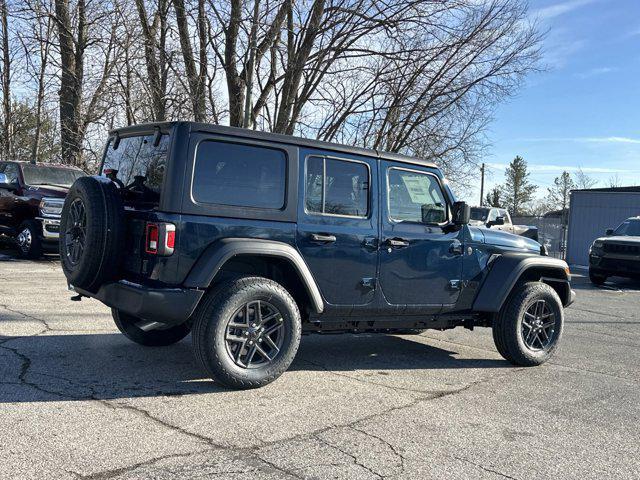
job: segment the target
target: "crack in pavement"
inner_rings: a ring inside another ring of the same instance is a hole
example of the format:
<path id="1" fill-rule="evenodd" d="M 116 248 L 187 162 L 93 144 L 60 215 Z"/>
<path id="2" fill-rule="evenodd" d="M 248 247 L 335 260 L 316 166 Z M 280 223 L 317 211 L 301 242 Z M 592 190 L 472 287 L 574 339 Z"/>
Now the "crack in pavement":
<path id="1" fill-rule="evenodd" d="M 388 441 L 379 436 L 373 434 L 362 429 L 354 427 L 349 427 L 353 430 L 361 433 L 371 438 L 376 439 L 384 444 L 396 455 L 399 460 L 398 466 L 401 470 L 397 473 L 390 476 L 401 475 L 405 470 L 405 457 L 397 450 L 395 446 Z"/>
<path id="2" fill-rule="evenodd" d="M 359 461 L 357 456 L 326 440 L 316 435 L 317 436 L 312 437 L 323 444 L 328 446 L 349 457 L 352 459 L 354 464 L 366 470 L 377 478 L 384 479 L 385 477 Z"/>
<path id="3" fill-rule="evenodd" d="M 491 469 L 480 464 L 474 462 L 463 457 L 459 457 L 454 455 L 452 455 L 452 457 L 458 460 L 475 466 L 487 472 L 495 474 L 501 476 L 499 477 L 507 478 L 513 480 L 519 480 L 515 477 L 514 477 L 507 475 L 495 470 Z"/>

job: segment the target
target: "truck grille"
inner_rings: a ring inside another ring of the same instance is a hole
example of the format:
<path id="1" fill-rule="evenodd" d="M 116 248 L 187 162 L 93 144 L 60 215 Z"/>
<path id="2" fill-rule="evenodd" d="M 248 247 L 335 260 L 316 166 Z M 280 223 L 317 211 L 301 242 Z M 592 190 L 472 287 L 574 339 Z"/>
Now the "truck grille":
<path id="1" fill-rule="evenodd" d="M 611 244 L 605 243 L 604 248 L 604 252 L 611 253 L 627 255 L 640 255 L 640 246 L 633 245 L 615 244 Z"/>

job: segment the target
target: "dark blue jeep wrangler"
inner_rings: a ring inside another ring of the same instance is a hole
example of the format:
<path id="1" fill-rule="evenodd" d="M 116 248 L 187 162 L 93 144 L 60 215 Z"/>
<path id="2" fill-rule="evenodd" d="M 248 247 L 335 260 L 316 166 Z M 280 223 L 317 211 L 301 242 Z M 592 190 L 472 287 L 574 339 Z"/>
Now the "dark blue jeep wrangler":
<path id="1" fill-rule="evenodd" d="M 287 369 L 296 354 L 302 332 L 419 332 L 425 329 L 491 327 L 498 352 L 512 363 L 529 366 L 541 364 L 554 353 L 563 329 L 563 308 L 573 301 L 568 267 L 565 262 L 548 257 L 538 242 L 508 233 L 469 226 L 470 207 L 456 200 L 437 166 L 429 161 L 293 137 L 196 123 L 180 122 L 134 126 L 111 131 L 99 176 L 79 178 L 69 192 L 62 213 L 60 250 L 63 268 L 70 285 L 80 296 L 93 297 L 111 307 L 116 325 L 131 341 L 156 347 L 176 343 L 191 332 L 196 357 L 211 376 L 229 387 L 253 388 L 272 382 Z"/>

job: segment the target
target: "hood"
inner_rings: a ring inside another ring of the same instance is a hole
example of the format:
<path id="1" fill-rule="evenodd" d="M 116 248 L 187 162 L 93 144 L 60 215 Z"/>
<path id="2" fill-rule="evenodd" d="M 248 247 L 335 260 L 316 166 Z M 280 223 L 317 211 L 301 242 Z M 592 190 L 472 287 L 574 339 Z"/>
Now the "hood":
<path id="1" fill-rule="evenodd" d="M 541 244 L 531 239 L 506 232 L 500 230 L 488 229 L 481 229 L 482 233 L 484 236 L 486 244 L 494 245 L 504 247 L 529 250 L 538 253 L 540 253 Z"/>
<path id="2" fill-rule="evenodd" d="M 24 189 L 30 192 L 35 193 L 40 196 L 44 197 L 65 198 L 68 192 L 69 188 L 65 187 L 49 185 L 29 185 Z"/>
<path id="3" fill-rule="evenodd" d="M 607 236 L 596 239 L 598 241 L 602 241 L 603 243 L 618 244 L 631 244 L 640 245 L 640 236 Z"/>

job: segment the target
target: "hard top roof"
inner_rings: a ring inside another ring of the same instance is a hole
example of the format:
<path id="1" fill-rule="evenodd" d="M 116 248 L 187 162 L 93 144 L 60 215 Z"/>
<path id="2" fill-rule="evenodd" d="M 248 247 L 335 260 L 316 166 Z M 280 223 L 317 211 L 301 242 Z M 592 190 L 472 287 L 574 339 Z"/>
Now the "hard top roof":
<path id="1" fill-rule="evenodd" d="M 266 141 L 284 144 L 294 145 L 373 157 L 415 165 L 433 168 L 439 168 L 433 162 L 400 154 L 322 141 L 281 134 L 203 123 L 174 121 L 176 122 L 163 122 L 140 124 L 111 130 L 110 135 L 114 135 L 116 132 L 120 135 L 134 134 L 144 132 L 151 132 L 155 127 L 159 127 L 163 130 L 167 130 L 181 124 L 188 125 L 192 132 L 207 132 L 236 137 Z"/>

